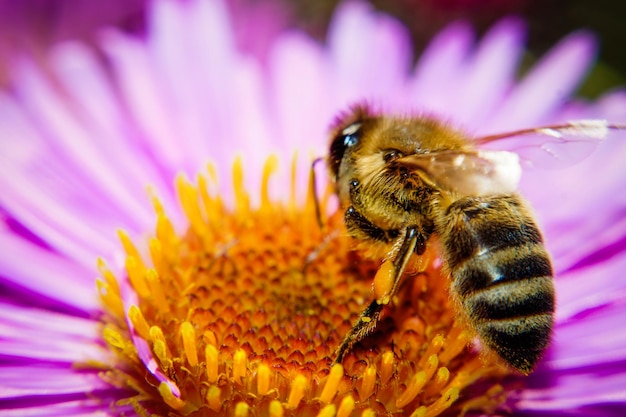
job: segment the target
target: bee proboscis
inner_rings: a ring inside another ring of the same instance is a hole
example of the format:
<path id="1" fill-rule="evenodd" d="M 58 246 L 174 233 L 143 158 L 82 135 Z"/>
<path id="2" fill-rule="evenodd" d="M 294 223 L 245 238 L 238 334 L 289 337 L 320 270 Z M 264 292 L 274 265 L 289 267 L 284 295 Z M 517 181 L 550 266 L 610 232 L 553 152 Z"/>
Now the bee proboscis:
<path id="1" fill-rule="evenodd" d="M 333 130 L 327 162 L 344 215 L 346 227 L 351 236 L 371 246 L 374 253 L 382 253 L 384 261 L 374 279 L 374 298 L 368 305 L 336 351 L 335 362 L 341 362 L 352 347 L 375 328 L 383 308 L 395 295 L 407 264 L 413 256 L 420 256 L 433 244 L 443 263 L 443 269 L 450 277 L 450 292 L 481 342 L 511 367 L 524 374 L 531 372 L 548 345 L 551 335 L 555 307 L 552 265 L 540 231 L 526 202 L 516 191 L 521 175 L 520 161 L 517 152 L 485 150 L 479 146 L 517 136 L 537 136 L 539 141 L 528 140 L 523 147 L 538 150 L 558 159 L 558 153 L 552 150 L 550 143 L 561 145 L 569 142 L 596 143 L 603 139 L 610 129 L 622 129 L 626 127 L 596 120 L 577 121 L 473 139 L 430 116 L 389 116 L 376 114 L 361 104 L 339 119 Z"/>

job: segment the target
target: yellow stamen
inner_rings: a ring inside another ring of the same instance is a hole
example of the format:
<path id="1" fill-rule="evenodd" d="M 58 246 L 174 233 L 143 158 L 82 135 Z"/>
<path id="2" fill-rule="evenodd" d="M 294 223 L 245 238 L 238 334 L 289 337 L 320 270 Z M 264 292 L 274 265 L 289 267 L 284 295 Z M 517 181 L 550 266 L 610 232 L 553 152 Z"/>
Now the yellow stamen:
<path id="1" fill-rule="evenodd" d="M 426 392 L 426 396 L 432 396 L 442 392 L 444 387 L 445 387 L 449 380 L 450 374 L 449 370 L 445 367 L 441 367 L 438 369 L 432 384 L 430 386 Z"/>
<path id="2" fill-rule="evenodd" d="M 426 371 L 426 380 L 428 381 L 432 378 L 434 374 L 437 369 L 439 362 L 437 355 L 432 354 L 429 358 L 427 362 Z"/>
<path id="3" fill-rule="evenodd" d="M 176 190 L 183 209 L 195 233 L 201 236 L 203 236 L 207 228 L 200 209 L 198 202 L 196 189 L 180 174 L 176 179 Z"/>
<path id="4" fill-rule="evenodd" d="M 134 258 L 141 269 L 145 268 L 145 265 L 143 264 L 141 256 L 137 248 L 132 241 L 126 232 L 122 229 L 118 229 L 117 233 L 120 240 L 123 246 L 124 250 L 128 257 Z"/>
<path id="5" fill-rule="evenodd" d="M 234 417 L 247 417 L 249 414 L 249 408 L 250 408 L 248 404 L 242 401 L 241 401 L 236 404 L 234 413 Z"/>
<path id="6" fill-rule="evenodd" d="M 297 375 L 293 380 L 287 403 L 287 407 L 291 409 L 295 409 L 299 404 L 304 396 L 306 387 L 308 383 L 307 378 L 302 375 Z"/>
<path id="7" fill-rule="evenodd" d="M 124 309 L 123 303 L 121 299 L 111 288 L 106 282 L 99 279 L 96 280 L 97 291 L 103 304 L 110 311 L 115 312 L 116 317 L 123 317 L 123 313 Z"/>
<path id="8" fill-rule="evenodd" d="M 208 345 L 210 345 L 217 346 L 217 338 L 214 332 L 210 330 L 205 330 L 203 333 L 203 341 Z"/>
<path id="9" fill-rule="evenodd" d="M 150 291 L 150 295 L 154 301 L 154 303 L 162 314 L 166 314 L 170 311 L 170 307 L 163 292 L 163 287 L 161 283 L 159 278 L 158 273 L 154 268 L 148 268 L 146 271 L 146 280 Z"/>
<path id="10" fill-rule="evenodd" d="M 150 292 L 145 278 L 145 268 L 143 263 L 136 258 L 129 255 L 126 259 L 125 266 L 128 273 L 129 280 L 139 296 L 143 298 L 146 298 L 150 296 Z"/>
<path id="11" fill-rule="evenodd" d="M 208 188 L 209 183 L 207 181 L 204 176 L 200 175 L 198 181 L 198 188 L 203 205 L 206 217 L 209 221 L 208 222 L 209 229 L 215 232 L 219 231 L 214 224 L 215 219 L 221 218 L 223 214 L 222 208 L 223 204 L 221 197 L 218 195 L 210 195 Z M 217 185 L 217 175 L 215 167 L 211 164 L 207 165 L 208 176 L 211 183 Z"/>
<path id="12" fill-rule="evenodd" d="M 172 356 L 167 347 L 166 341 L 163 332 L 160 327 L 156 326 L 151 326 L 149 330 L 149 338 L 153 344 L 153 351 L 161 363 L 165 368 L 170 368 L 172 363 Z"/>
<path id="13" fill-rule="evenodd" d="M 338 388 L 340 382 L 343 377 L 343 368 L 340 364 L 336 364 L 330 369 L 330 373 L 327 379 L 322 392 L 320 396 L 320 401 L 323 403 L 330 403 L 334 397 L 337 392 Z"/>
<path id="14" fill-rule="evenodd" d="M 349 417 L 354 409 L 355 407 L 355 402 L 354 398 L 350 395 L 347 395 L 347 396 L 343 398 L 341 402 L 337 411 L 337 417 Z"/>
<path id="15" fill-rule="evenodd" d="M 458 399 L 459 395 L 459 389 L 455 387 L 456 388 L 451 388 L 447 391 L 434 403 L 430 406 L 428 408 L 426 415 L 426 417 L 434 417 L 440 414 L 448 408 Z"/>
<path id="16" fill-rule="evenodd" d="M 160 244 L 160 253 L 173 254 L 176 250 L 176 246 L 179 242 L 179 240 L 172 224 L 165 212 L 162 204 L 156 196 L 152 195 L 151 200 L 157 217 L 157 221 L 155 233 L 156 238 Z M 158 268 L 160 264 L 155 261 L 153 261 L 154 266 Z"/>
<path id="17" fill-rule="evenodd" d="M 417 408 L 411 415 L 410 417 L 425 417 L 428 411 L 427 407 L 423 406 Z"/>
<path id="18" fill-rule="evenodd" d="M 215 346 L 210 344 L 205 347 L 205 353 L 206 367 L 208 382 L 213 383 L 217 382 L 219 367 L 219 352 Z"/>
<path id="19" fill-rule="evenodd" d="M 172 367 L 172 362 L 168 353 L 168 350 L 166 346 L 164 341 L 160 340 L 155 340 L 153 343 L 153 352 L 164 368 L 168 369 Z"/>
<path id="20" fill-rule="evenodd" d="M 325 406 L 324 406 L 317 415 L 317 417 L 335 417 L 337 412 L 337 407 L 333 404 L 329 404 Z"/>
<path id="21" fill-rule="evenodd" d="M 198 358 L 197 353 L 195 331 L 191 323 L 186 321 L 181 324 L 180 333 L 182 338 L 184 350 L 187 360 L 190 366 L 195 366 L 198 362 Z"/>
<path id="22" fill-rule="evenodd" d="M 243 168 L 241 158 L 237 158 L 233 166 L 233 185 L 235 198 L 236 210 L 238 212 L 244 214 L 248 212 L 250 203 L 248 194 L 245 189 L 243 177 Z"/>
<path id="23" fill-rule="evenodd" d="M 219 411 L 222 405 L 221 398 L 221 391 L 219 387 L 212 385 L 207 391 L 206 400 L 207 398 L 207 403 L 210 409 L 214 411 Z"/>
<path id="24" fill-rule="evenodd" d="M 361 415 L 363 417 L 376 417 L 377 415 L 377 413 L 373 410 L 369 408 L 368 408 L 364 410 Z"/>
<path id="25" fill-rule="evenodd" d="M 285 411 L 282 405 L 279 401 L 275 400 L 274 400 L 270 402 L 269 409 L 269 416 L 272 417 L 283 417 Z"/>
<path id="26" fill-rule="evenodd" d="M 124 306 L 121 298 L 119 285 L 113 273 L 106 265 L 104 261 L 99 257 L 97 260 L 97 268 L 103 279 L 97 279 L 96 281 L 98 292 L 103 303 L 109 311 L 112 311 L 116 317 L 124 317 Z"/>
<path id="27" fill-rule="evenodd" d="M 265 395 L 269 392 L 270 386 L 270 382 L 271 372 L 269 366 L 266 364 L 260 364 L 257 370 L 257 391 L 258 395 Z"/>
<path id="28" fill-rule="evenodd" d="M 277 171 L 278 167 L 278 159 L 275 155 L 271 155 L 266 161 L 263 172 L 263 176 L 261 188 L 261 206 L 262 210 L 266 210 L 270 209 L 273 205 L 269 195 L 269 180 L 272 174 Z"/>
<path id="29" fill-rule="evenodd" d="M 426 382 L 426 372 L 422 371 L 413 376 L 411 380 L 410 380 L 406 389 L 396 400 L 395 403 L 396 407 L 402 409 L 414 399 L 424 386 Z"/>
<path id="30" fill-rule="evenodd" d="M 103 336 L 106 342 L 111 346 L 117 348 L 121 350 L 126 350 L 130 346 L 129 341 L 125 338 L 117 331 L 110 327 L 106 327 L 103 332 Z"/>
<path id="31" fill-rule="evenodd" d="M 169 406 L 175 410 L 180 410 L 185 406 L 185 402 L 179 398 L 175 397 L 170 388 L 166 383 L 163 382 L 159 384 L 158 390 L 164 402 Z"/>
<path id="32" fill-rule="evenodd" d="M 246 353 L 242 349 L 238 349 L 235 353 L 233 359 L 232 373 L 232 377 L 235 382 L 241 382 L 241 379 L 246 375 L 247 367 L 247 358 Z"/>
<path id="33" fill-rule="evenodd" d="M 161 241 L 155 238 L 150 238 L 149 243 L 149 247 L 150 257 L 154 266 L 155 271 L 162 270 L 165 266 L 163 258 L 163 253 Z"/>
<path id="34" fill-rule="evenodd" d="M 386 384 L 389 380 L 393 374 L 394 370 L 395 358 L 393 352 L 389 351 L 383 353 L 381 362 L 380 367 L 380 379 L 382 384 Z"/>
<path id="35" fill-rule="evenodd" d="M 149 333 L 150 329 L 148 324 L 145 319 L 140 309 L 136 305 L 132 305 L 129 307 L 129 311 L 128 315 L 135 329 L 140 336 L 145 339 L 149 339 Z"/>
<path id="36" fill-rule="evenodd" d="M 359 396 L 361 401 L 365 400 L 373 393 L 376 382 L 376 368 L 372 366 L 368 366 L 363 374 L 361 387 L 359 391 Z"/>
<path id="37" fill-rule="evenodd" d="M 442 362 L 447 362 L 451 360 L 459 354 L 464 350 L 467 344 L 470 339 L 468 331 L 460 331 L 459 327 L 454 327 L 446 338 L 446 344 L 443 350 L 439 356 Z"/>
<path id="38" fill-rule="evenodd" d="M 445 340 L 443 336 L 437 335 L 428 346 L 421 359 L 419 364 L 421 368 L 425 367 L 428 360 L 434 354 L 438 354 L 444 345 L 445 344 Z"/>

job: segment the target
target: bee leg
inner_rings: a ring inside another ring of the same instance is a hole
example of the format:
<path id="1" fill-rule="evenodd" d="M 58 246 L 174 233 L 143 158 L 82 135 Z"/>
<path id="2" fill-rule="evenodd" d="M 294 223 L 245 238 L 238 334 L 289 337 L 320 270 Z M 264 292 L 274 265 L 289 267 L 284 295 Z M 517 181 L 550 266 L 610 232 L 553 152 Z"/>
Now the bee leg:
<path id="1" fill-rule="evenodd" d="M 340 363 L 343 361 L 345 354 L 349 352 L 355 344 L 361 340 L 374 329 L 379 319 L 384 304 L 380 304 L 374 299 L 361 314 L 358 320 L 351 329 L 335 352 L 335 358 L 334 363 Z"/>
<path id="2" fill-rule="evenodd" d="M 375 285 L 380 274 L 385 275 L 384 281 L 388 283 L 383 285 L 389 290 L 385 292 L 384 299 L 378 296 L 367 306 L 335 352 L 336 358 L 334 362 L 338 363 L 342 362 L 345 355 L 356 343 L 360 341 L 375 328 L 379 320 L 381 312 L 384 306 L 393 296 L 398 287 L 403 272 L 420 239 L 424 238 L 419 232 L 417 226 L 411 226 L 406 229 L 405 235 L 400 246 L 392 260 L 385 261 L 378 272 L 375 278 Z"/>
<path id="3" fill-rule="evenodd" d="M 360 213 L 352 206 L 351 206 L 346 210 L 344 220 L 349 234 L 356 239 L 364 241 L 365 240 L 371 240 L 390 243 L 399 236 L 398 230 L 383 230 L 372 223 Z"/>

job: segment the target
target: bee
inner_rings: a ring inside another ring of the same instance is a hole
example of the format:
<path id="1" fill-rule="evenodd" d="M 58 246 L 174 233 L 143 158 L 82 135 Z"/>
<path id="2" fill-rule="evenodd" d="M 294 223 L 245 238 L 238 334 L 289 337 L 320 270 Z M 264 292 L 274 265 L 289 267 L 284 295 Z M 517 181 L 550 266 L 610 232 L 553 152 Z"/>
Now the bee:
<path id="1" fill-rule="evenodd" d="M 338 119 L 334 127 L 326 160 L 344 216 L 348 234 L 385 256 L 374 280 L 374 298 L 364 310 L 335 353 L 335 362 L 341 362 L 352 347 L 375 328 L 383 308 L 395 295 L 408 262 L 415 255 L 422 255 L 433 245 L 450 279 L 450 292 L 484 346 L 493 351 L 509 366 L 524 374 L 530 373 L 549 344 L 554 320 L 555 302 L 554 271 L 539 228 L 526 202 L 516 191 L 521 174 L 519 156 L 515 152 L 480 150 L 480 145 L 522 135 L 542 136 L 563 143 L 566 133 L 593 139 L 604 137 L 609 128 L 623 128 L 600 121 L 585 121 L 525 130 L 474 139 L 430 116 L 386 116 L 376 114 L 363 104 Z M 542 141 L 540 148 L 551 153 Z"/>

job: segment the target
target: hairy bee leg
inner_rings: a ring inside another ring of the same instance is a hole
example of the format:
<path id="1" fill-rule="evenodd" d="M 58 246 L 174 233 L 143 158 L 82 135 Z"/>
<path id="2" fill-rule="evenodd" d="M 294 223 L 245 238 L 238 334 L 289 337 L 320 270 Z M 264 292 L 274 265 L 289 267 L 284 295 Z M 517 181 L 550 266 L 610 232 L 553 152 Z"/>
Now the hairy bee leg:
<path id="1" fill-rule="evenodd" d="M 346 211 L 344 217 L 345 224 L 348 231 L 351 236 L 359 240 L 374 240 L 386 243 L 390 243 L 399 236 L 398 230 L 383 230 L 372 223 L 360 213 L 351 205 Z"/>
<path id="2" fill-rule="evenodd" d="M 361 340 L 374 329 L 379 319 L 382 309 L 384 305 L 379 303 L 374 299 L 361 314 L 358 320 L 346 336 L 335 352 L 335 358 L 334 363 L 340 363 L 343 361 L 345 354 L 349 352 L 355 344 Z"/>
<path id="3" fill-rule="evenodd" d="M 346 353 L 350 351 L 353 346 L 360 341 L 375 328 L 379 320 L 381 311 L 385 304 L 380 299 L 375 298 L 360 315 L 358 320 L 348 333 L 335 353 L 336 357 L 334 363 L 341 363 Z M 406 229 L 405 235 L 399 248 L 391 262 L 391 271 L 393 283 L 390 287 L 389 298 L 391 298 L 397 289 L 403 272 L 421 236 L 416 226 L 411 226 Z"/>

